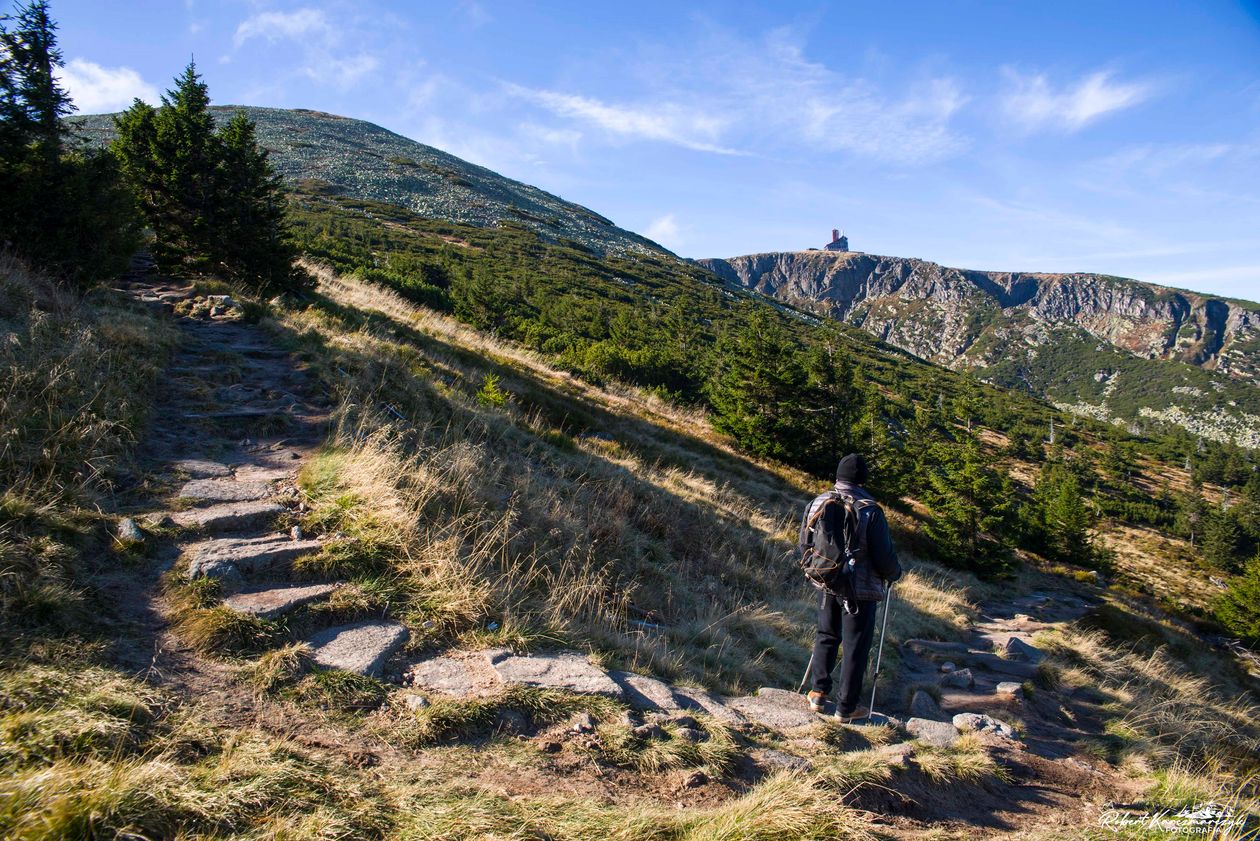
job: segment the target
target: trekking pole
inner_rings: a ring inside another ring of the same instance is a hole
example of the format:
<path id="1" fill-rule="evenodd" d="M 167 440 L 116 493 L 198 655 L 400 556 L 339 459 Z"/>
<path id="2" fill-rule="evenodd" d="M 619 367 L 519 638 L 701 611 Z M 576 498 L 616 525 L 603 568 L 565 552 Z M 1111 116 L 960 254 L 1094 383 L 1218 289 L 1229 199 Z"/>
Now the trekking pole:
<path id="1" fill-rule="evenodd" d="M 884 607 L 880 640 L 874 674 L 872 680 L 872 689 L 871 700 L 868 713 L 868 720 L 873 716 L 877 683 L 882 661 L 882 652 L 892 598 L 893 584 L 889 584 Z"/>
<path id="2" fill-rule="evenodd" d="M 807 664 L 807 666 L 798 687 L 797 694 L 800 694 L 803 690 L 811 672 L 814 658 L 813 652 L 811 650 L 811 655 Z"/>

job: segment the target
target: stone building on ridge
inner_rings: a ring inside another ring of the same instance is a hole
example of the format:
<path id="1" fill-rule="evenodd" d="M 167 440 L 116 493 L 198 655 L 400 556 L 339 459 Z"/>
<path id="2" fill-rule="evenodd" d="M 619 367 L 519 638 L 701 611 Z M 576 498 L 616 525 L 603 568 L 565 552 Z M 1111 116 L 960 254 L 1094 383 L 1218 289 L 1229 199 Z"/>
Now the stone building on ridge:
<path id="1" fill-rule="evenodd" d="M 839 252 L 848 252 L 849 248 L 847 236 L 841 234 L 838 229 L 832 229 L 832 241 L 824 246 L 824 250 Z"/>

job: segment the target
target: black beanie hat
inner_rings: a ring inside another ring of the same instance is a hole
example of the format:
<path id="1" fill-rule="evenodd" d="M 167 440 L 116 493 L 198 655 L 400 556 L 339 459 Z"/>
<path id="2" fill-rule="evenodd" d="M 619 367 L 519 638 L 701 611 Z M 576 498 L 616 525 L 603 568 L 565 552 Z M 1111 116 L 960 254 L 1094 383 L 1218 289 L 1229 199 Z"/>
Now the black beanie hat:
<path id="1" fill-rule="evenodd" d="M 837 481 L 844 481 L 852 484 L 863 485 L 867 482 L 869 475 L 868 467 L 865 460 L 860 454 L 850 453 L 842 458 L 838 465 L 836 475 Z"/>

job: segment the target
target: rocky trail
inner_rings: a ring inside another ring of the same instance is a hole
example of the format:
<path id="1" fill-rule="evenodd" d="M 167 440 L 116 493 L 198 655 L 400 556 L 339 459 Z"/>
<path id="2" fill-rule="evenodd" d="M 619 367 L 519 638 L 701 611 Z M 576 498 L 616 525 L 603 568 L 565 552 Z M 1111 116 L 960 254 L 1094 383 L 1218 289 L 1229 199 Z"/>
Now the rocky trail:
<path id="1" fill-rule="evenodd" d="M 419 658 L 407 650 L 408 628 L 392 616 L 311 626 L 312 606 L 334 597 L 341 582 L 295 573 L 294 562 L 319 554 L 338 535 L 305 536 L 297 523 L 306 506 L 295 477 L 328 435 L 331 408 L 313 375 L 260 327 L 243 322 L 230 300 L 197 298 L 192 288 L 164 283 L 141 265 L 123 283 L 137 299 L 169 312 L 184 337 L 164 384 L 146 444 L 146 477 L 134 493 L 130 527 L 155 546 L 156 563 L 110 573 L 101 582 L 123 625 L 113 657 L 122 665 L 209 707 L 220 725 L 266 727 L 312 744 L 372 755 L 374 763 L 400 750 L 324 720 L 307 723 L 275 701 L 258 699 L 228 663 L 197 653 L 173 631 L 160 577 L 168 569 L 218 581 L 221 608 L 264 620 L 305 617 L 292 625 L 292 640 L 308 643 L 313 666 L 375 677 L 395 686 L 390 701 L 418 710 L 440 698 L 484 698 L 511 684 L 609 696 L 631 709 L 625 720 L 641 738 L 671 738 L 660 725 L 687 732 L 694 714 L 704 713 L 747 736 L 740 774 L 751 780 L 780 769 L 809 769 L 821 718 L 810 711 L 803 695 L 770 686 L 745 697 L 724 697 L 627 672 L 604 670 L 580 652 L 449 651 Z M 879 712 L 870 724 L 892 726 L 892 743 L 865 739 L 866 726 L 850 727 L 855 743 L 877 748 L 889 764 L 906 769 L 916 750 L 948 746 L 974 730 L 1010 775 L 997 790 L 954 803 L 930 802 L 925 793 L 876 787 L 860 800 L 871 811 L 934 823 L 943 812 L 953 820 L 1005 831 L 1036 816 L 1037 823 L 1070 819 L 1089 807 L 1081 792 L 1112 791 L 1109 772 L 1077 757 L 1097 718 L 1091 699 L 1035 688 L 1045 654 L 1032 643 L 1034 633 L 1072 621 L 1091 609 L 1080 597 L 1040 592 L 1007 603 L 987 605 L 966 643 L 910 640 L 901 645 L 899 668 L 882 676 Z M 547 754 L 560 742 L 595 738 L 593 723 L 581 720 L 545 729 L 506 716 L 500 728 L 537 742 Z M 692 776 L 684 785 L 695 788 L 709 782 Z"/>

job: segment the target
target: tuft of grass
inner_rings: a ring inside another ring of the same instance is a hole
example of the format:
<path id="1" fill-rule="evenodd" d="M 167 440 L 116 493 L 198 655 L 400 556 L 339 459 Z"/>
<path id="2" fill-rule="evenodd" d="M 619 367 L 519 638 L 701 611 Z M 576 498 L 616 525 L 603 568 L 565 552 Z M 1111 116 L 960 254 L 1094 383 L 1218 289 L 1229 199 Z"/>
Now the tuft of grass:
<path id="1" fill-rule="evenodd" d="M 495 696 L 464 699 L 434 698 L 429 705 L 414 712 L 401 713 L 382 728 L 382 734 L 391 740 L 413 747 L 421 747 L 447 740 L 476 737 L 490 732 L 500 710 L 510 710 L 523 714 L 537 727 L 568 718 L 578 712 L 588 712 L 597 719 L 607 719 L 624 708 L 610 698 L 515 685 L 511 685 Z"/>
<path id="2" fill-rule="evenodd" d="M 893 774 L 893 770 L 887 758 L 872 750 L 857 750 L 844 753 L 836 757 L 816 758 L 815 767 L 818 778 L 823 784 L 840 792 L 845 797 L 864 785 L 884 783 L 890 780 Z"/>
<path id="3" fill-rule="evenodd" d="M 306 672 L 310 664 L 310 645 L 304 642 L 298 642 L 267 651 L 246 669 L 247 680 L 256 691 L 263 694 L 272 692 L 281 687 L 292 683 Z"/>
<path id="4" fill-rule="evenodd" d="M 336 669 L 315 669 L 299 681 L 295 688 L 296 695 L 304 702 L 340 712 L 355 712 L 375 709 L 383 703 L 387 694 L 385 685 L 374 678 Z M 302 656 L 294 652 L 295 658 Z"/>
<path id="5" fill-rule="evenodd" d="M 598 729 L 600 747 L 596 749 L 601 756 L 614 764 L 644 772 L 657 772 L 680 768 L 701 767 L 717 777 L 726 774 L 739 751 L 729 728 L 711 717 L 696 717 L 702 728 L 699 741 L 690 741 L 681 737 L 679 724 L 671 721 L 659 722 L 664 738 L 641 738 L 633 734 L 632 728 L 620 723 L 607 723 Z"/>
<path id="6" fill-rule="evenodd" d="M 248 654 L 261 650 L 271 644 L 282 635 L 282 630 L 276 623 L 234 611 L 222 605 L 212 607 L 191 609 L 178 615 L 175 624 L 176 633 L 196 650 L 203 653 L 224 656 Z"/>
<path id="7" fill-rule="evenodd" d="M 974 783 L 988 779 L 1007 780 L 1007 772 L 992 757 L 975 734 L 964 734 L 950 747 L 925 746 L 915 753 L 913 760 L 928 779 L 937 784 Z"/>

